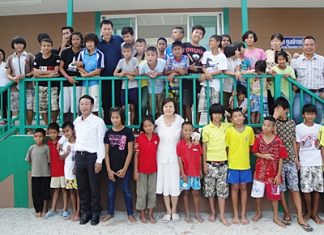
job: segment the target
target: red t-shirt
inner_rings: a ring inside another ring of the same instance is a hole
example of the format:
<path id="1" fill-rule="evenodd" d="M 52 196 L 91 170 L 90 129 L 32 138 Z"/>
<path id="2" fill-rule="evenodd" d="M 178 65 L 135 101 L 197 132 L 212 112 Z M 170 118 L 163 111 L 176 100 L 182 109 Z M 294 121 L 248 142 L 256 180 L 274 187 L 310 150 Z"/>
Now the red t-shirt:
<path id="1" fill-rule="evenodd" d="M 149 140 L 145 134 L 141 133 L 136 139 L 135 143 L 139 146 L 134 150 L 139 153 L 138 156 L 138 172 L 140 173 L 149 174 L 156 173 L 157 171 L 157 149 L 159 142 L 159 138 L 157 134 L 153 134 L 151 139 Z"/>
<path id="2" fill-rule="evenodd" d="M 278 172 L 279 160 L 283 159 L 288 157 L 288 155 L 284 145 L 280 138 L 277 135 L 269 144 L 265 143 L 262 133 L 256 137 L 252 150 L 253 153 L 269 154 L 273 154 L 274 160 L 269 160 L 261 158 L 257 158 L 256 163 L 254 175 L 254 179 L 259 180 L 257 181 L 268 183 L 272 183 Z"/>
<path id="3" fill-rule="evenodd" d="M 200 176 L 201 167 L 201 163 L 202 149 L 200 144 L 194 145 L 193 143 L 189 148 L 188 146 L 185 141 L 186 140 L 181 140 L 177 145 L 177 149 L 176 149 L 178 157 L 180 157 L 182 161 L 185 175 L 195 177 Z"/>
<path id="4" fill-rule="evenodd" d="M 51 176 L 54 177 L 59 177 L 64 176 L 64 160 L 61 160 L 59 154 L 59 153 L 56 148 L 57 148 L 57 145 L 58 141 L 55 145 L 52 141 L 53 140 L 49 140 L 47 143 L 49 147 L 50 151 L 50 158 Z"/>

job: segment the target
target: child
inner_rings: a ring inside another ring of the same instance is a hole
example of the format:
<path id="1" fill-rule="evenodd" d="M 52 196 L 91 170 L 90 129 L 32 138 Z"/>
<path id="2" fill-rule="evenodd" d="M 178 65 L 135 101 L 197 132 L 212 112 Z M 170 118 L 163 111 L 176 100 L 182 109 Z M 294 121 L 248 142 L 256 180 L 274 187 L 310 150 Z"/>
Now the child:
<path id="1" fill-rule="evenodd" d="M 255 44 L 258 40 L 256 33 L 252 31 L 248 31 L 243 34 L 242 39 L 243 42 L 246 43 L 247 47 L 245 50 L 244 55 L 245 58 L 249 58 L 249 59 L 251 62 L 251 66 L 252 70 L 254 68 L 257 61 L 262 60 L 266 60 L 266 55 L 263 49 L 257 48 L 256 49 Z"/>
<path id="2" fill-rule="evenodd" d="M 58 55 L 52 53 L 53 43 L 52 39 L 47 38 L 41 39 L 41 50 L 42 52 L 40 56 L 36 57 L 33 64 L 34 68 L 33 73 L 34 73 L 34 77 L 38 78 L 50 78 L 59 76 L 59 68 L 60 60 Z M 59 108 L 58 103 L 58 90 L 59 82 L 51 82 L 51 104 L 48 104 L 48 83 L 49 82 L 45 81 L 38 82 L 39 88 L 39 101 L 38 105 L 39 111 L 46 125 L 48 124 L 48 105 L 51 105 L 51 115 L 50 119 L 52 122 L 56 122 Z M 36 99 L 34 99 L 34 112 L 36 112 Z"/>
<path id="3" fill-rule="evenodd" d="M 61 159 L 64 159 L 64 172 L 66 188 L 70 193 L 70 197 L 73 210 L 71 217 L 72 221 L 78 221 L 80 217 L 80 201 L 77 189 L 78 189 L 76 180 L 75 171 L 75 133 L 74 126 L 72 122 L 65 122 L 62 127 L 64 135 L 67 140 L 63 145 L 60 154 Z"/>
<path id="4" fill-rule="evenodd" d="M 126 101 L 125 103 L 126 98 L 128 99 L 128 104 L 130 104 L 130 124 L 132 125 L 134 124 L 135 116 L 135 107 L 138 103 L 138 81 L 134 78 L 138 73 L 138 62 L 136 58 L 132 56 L 132 45 L 128 43 L 124 43 L 122 47 L 122 54 L 124 58 L 120 59 L 116 67 L 114 72 L 114 76 L 121 77 L 127 77 L 128 81 L 128 97 L 126 97 L 125 98 L 126 81 L 124 80 L 122 81 L 121 102 L 122 105 L 124 110 Z"/>
<path id="5" fill-rule="evenodd" d="M 171 37 L 173 42 L 178 41 L 182 41 L 182 40 L 184 37 L 184 28 L 179 26 L 177 26 L 172 29 Z M 168 46 L 166 49 L 165 53 L 166 55 L 166 59 L 172 58 L 173 56 L 172 50 L 172 46 Z"/>
<path id="6" fill-rule="evenodd" d="M 83 49 L 79 54 L 76 64 L 81 76 L 86 78 L 91 77 L 100 76 L 101 71 L 104 67 L 104 55 L 97 47 L 99 41 L 98 36 L 94 33 L 89 33 L 85 35 L 84 40 L 86 48 Z M 94 105 L 92 111 L 94 114 L 98 116 L 99 108 L 99 81 L 93 80 L 83 81 L 82 95 L 87 94 L 94 98 Z"/>
<path id="7" fill-rule="evenodd" d="M 129 44 L 131 45 L 131 55 L 132 57 L 135 56 L 136 52 L 135 41 L 134 30 L 133 28 L 129 26 L 126 26 L 122 28 L 121 33 L 122 36 L 124 41 L 121 45 L 121 49 L 123 49 L 124 44 L 128 43 Z"/>
<path id="8" fill-rule="evenodd" d="M 157 44 L 158 54 L 158 58 L 165 59 L 166 59 L 166 56 L 165 51 L 167 46 L 167 42 L 166 38 L 162 37 L 161 37 L 157 39 Z"/>
<path id="9" fill-rule="evenodd" d="M 143 223 L 147 223 L 147 220 L 145 216 L 145 209 L 148 208 L 149 214 L 148 214 L 150 223 L 156 223 L 153 213 L 153 209 L 155 208 L 156 204 L 156 194 L 157 160 L 157 148 L 159 143 L 159 139 L 158 135 L 154 131 L 154 120 L 150 117 L 145 117 L 142 122 L 140 128 L 142 132 L 136 139 L 137 147 L 135 150 L 134 163 L 134 179 L 136 182 L 136 191 L 137 195 L 136 204 L 136 209 L 140 211 L 140 221 Z"/>
<path id="10" fill-rule="evenodd" d="M 295 124 L 294 120 L 289 120 L 287 116 L 289 109 L 289 103 L 284 97 L 280 97 L 275 100 L 274 105 L 274 113 L 273 117 L 277 120 L 276 123 L 276 130 L 278 137 L 282 140 L 285 145 L 286 149 L 288 153 L 288 158 L 283 160 L 282 172 L 282 176 L 283 180 L 280 186 L 281 198 L 281 203 L 284 211 L 284 215 L 282 221 L 286 225 L 291 225 L 291 217 L 286 201 L 285 191 L 289 188 L 297 213 L 297 219 L 298 223 L 304 230 L 308 231 L 312 231 L 311 226 L 304 221 L 302 213 L 302 207 L 300 195 L 299 191 L 298 172 L 299 168 L 300 168 L 296 150 L 296 143 Z"/>
<path id="11" fill-rule="evenodd" d="M 304 122 L 296 126 L 296 131 L 297 151 L 299 156 L 300 168 L 300 178 L 301 190 L 303 194 L 305 200 L 306 208 L 306 213 L 304 217 L 307 220 L 311 218 L 318 224 L 324 224 L 324 221 L 319 217 L 318 212 L 320 193 L 323 193 L 324 189 L 323 174 L 322 170 L 323 164 L 321 153 L 319 149 L 319 142 L 317 136 L 320 130 L 321 125 L 314 123 L 317 113 L 316 107 L 312 104 L 306 104 L 302 110 L 302 114 Z"/>
<path id="12" fill-rule="evenodd" d="M 244 116 L 240 108 L 232 109 L 231 115 L 231 119 L 234 125 L 233 127 L 229 127 L 226 131 L 226 141 L 228 156 L 228 174 L 227 183 L 231 184 L 231 193 L 233 209 L 233 218 L 232 222 L 235 224 L 241 224 L 245 225 L 249 223 L 249 221 L 246 215 L 247 199 L 247 184 L 252 182 L 252 175 L 250 163 L 250 148 L 253 144 L 255 139 L 253 129 L 248 126 L 244 126 Z M 240 190 L 241 196 L 241 220 L 239 219 L 238 204 L 238 194 Z"/>
<path id="13" fill-rule="evenodd" d="M 183 75 L 187 74 L 189 66 L 189 60 L 187 56 L 183 54 L 183 46 L 181 41 L 176 41 L 172 43 L 172 51 L 173 57 L 169 57 L 167 60 L 165 69 L 165 73 L 168 77 L 169 85 L 169 97 L 173 98 L 173 99 L 177 104 L 179 100 L 179 83 L 178 79 L 173 78 L 178 75 Z"/>
<path id="14" fill-rule="evenodd" d="M 27 152 L 25 160 L 31 163 L 31 179 L 32 195 L 33 203 L 35 210 L 35 216 L 39 218 L 45 215 L 47 210 L 47 203 L 50 198 L 50 151 L 48 146 L 44 144 L 44 141 L 46 134 L 45 130 L 41 128 L 37 128 L 34 133 L 34 138 L 35 144 L 30 147 Z"/>
<path id="15" fill-rule="evenodd" d="M 227 160 L 226 147 L 225 136 L 226 130 L 229 124 L 223 123 L 221 122 L 225 112 L 225 110 L 223 106 L 219 104 L 212 104 L 209 109 L 210 120 L 211 120 L 210 124 L 203 127 L 202 133 L 203 149 L 203 170 L 205 175 L 204 178 L 204 193 L 205 197 L 208 197 L 211 212 L 209 217 L 209 221 L 214 222 L 216 218 L 215 201 L 214 197 L 217 194 L 220 213 L 220 220 L 225 226 L 230 226 L 230 224 L 225 217 L 225 201 L 228 196 L 228 186 L 226 181 L 227 177 Z"/>
<path id="16" fill-rule="evenodd" d="M 189 206 L 189 192 L 192 188 L 192 194 L 194 199 L 195 211 L 195 216 L 198 222 L 202 223 L 204 221 L 200 215 L 200 191 L 201 187 L 200 180 L 202 176 L 201 161 L 202 163 L 202 149 L 199 143 L 195 145 L 192 143 L 191 136 L 193 132 L 193 125 L 188 122 L 182 123 L 182 139 L 177 145 L 177 154 L 179 158 L 180 176 L 181 176 L 180 183 L 180 189 L 184 192 L 184 196 L 185 216 L 185 222 L 191 223 L 192 221 L 190 217 Z"/>
<path id="17" fill-rule="evenodd" d="M 64 174 L 64 160 L 61 159 L 57 150 L 57 147 L 59 139 L 59 125 L 56 123 L 50 123 L 48 127 L 48 133 L 50 138 L 47 143 L 49 147 L 50 151 L 51 167 L 51 182 L 50 187 L 54 189 L 53 197 L 52 202 L 52 209 L 46 214 L 45 219 L 49 218 L 57 214 L 56 207 L 59 196 L 60 190 L 61 189 L 63 196 L 63 218 L 67 219 L 71 214 L 67 211 L 67 207 L 68 195 L 66 189 Z"/>
<path id="18" fill-rule="evenodd" d="M 213 79 L 213 75 L 218 75 L 224 72 L 227 68 L 227 61 L 225 56 L 223 53 L 219 53 L 219 49 L 221 45 L 221 36 L 216 35 L 212 35 L 209 40 L 209 45 L 210 51 L 205 51 L 201 60 L 201 62 L 203 65 L 203 73 L 200 79 L 201 88 L 199 97 L 198 108 L 198 112 L 197 119 L 199 123 L 201 112 L 207 112 L 207 97 L 210 101 L 210 105 L 215 103 L 219 103 L 220 81 L 217 79 Z M 206 90 L 207 85 L 206 80 L 209 80 L 209 88 L 210 90 L 208 98 L 207 88 Z"/>
<path id="19" fill-rule="evenodd" d="M 129 222 L 135 222 L 136 220 L 133 215 L 132 193 L 130 187 L 131 171 L 130 173 L 129 165 L 132 159 L 133 152 L 133 148 L 134 136 L 131 130 L 124 125 L 124 112 L 119 108 L 112 108 L 110 111 L 110 116 L 113 127 L 107 131 L 104 138 L 105 148 L 105 159 L 108 175 L 108 210 L 107 215 L 102 221 L 106 221 L 110 219 L 114 216 L 116 184 L 118 184 L 122 186 L 127 212 Z"/>
<path id="20" fill-rule="evenodd" d="M 258 135 L 252 149 L 252 151 L 257 158 L 255 168 L 253 185 L 251 195 L 252 197 L 256 198 L 256 214 L 252 219 L 255 223 L 262 217 L 261 204 L 261 200 L 265 192 L 267 199 L 272 202 L 273 212 L 273 222 L 279 226 L 285 228 L 286 226 L 279 220 L 278 213 L 278 202 L 280 199 L 280 195 L 279 186 L 281 182 L 281 178 L 282 166 L 283 158 L 287 158 L 287 153 L 283 143 L 282 142 L 279 137 L 274 134 L 275 130 L 275 126 L 276 120 L 272 117 L 265 117 L 262 127 L 262 134 Z"/>
<path id="21" fill-rule="evenodd" d="M 263 110 L 263 115 L 267 115 L 268 111 L 268 107 L 267 94 L 266 83 L 267 85 L 266 79 L 262 78 L 255 77 L 250 80 L 251 95 L 250 100 L 251 98 L 251 121 L 253 124 L 256 123 L 260 123 L 261 111 L 262 108 Z M 266 67 L 266 63 L 264 60 L 260 60 L 256 62 L 255 67 L 255 73 L 260 74 L 261 74 L 265 73 Z M 261 79 L 263 79 L 263 88 L 261 88 Z M 261 99 L 261 89 L 263 89 L 262 100 Z"/>
<path id="22" fill-rule="evenodd" d="M 241 108 L 241 110 L 244 116 L 245 116 L 245 120 L 246 122 L 247 104 L 248 101 L 246 97 L 247 95 L 246 87 L 242 85 L 238 85 L 236 89 L 237 103 L 237 107 Z M 234 93 L 229 100 L 230 109 L 233 110 L 235 108 L 234 105 Z"/>
<path id="23" fill-rule="evenodd" d="M 158 58 L 158 53 L 156 48 L 154 47 L 149 47 L 146 51 L 146 60 L 142 63 L 139 66 L 139 73 L 140 75 L 144 75 L 149 77 L 148 83 L 149 103 L 149 114 L 156 116 L 160 116 L 162 113 L 162 105 L 164 97 L 164 81 L 160 79 L 157 79 L 157 77 L 163 75 L 164 70 L 166 62 L 165 60 Z M 152 103 L 152 95 L 156 96 L 155 97 L 155 104 Z M 153 112 L 152 107 L 155 106 L 155 112 L 153 115 L 152 112 Z M 153 85 L 154 87 L 154 95 L 153 92 Z"/>

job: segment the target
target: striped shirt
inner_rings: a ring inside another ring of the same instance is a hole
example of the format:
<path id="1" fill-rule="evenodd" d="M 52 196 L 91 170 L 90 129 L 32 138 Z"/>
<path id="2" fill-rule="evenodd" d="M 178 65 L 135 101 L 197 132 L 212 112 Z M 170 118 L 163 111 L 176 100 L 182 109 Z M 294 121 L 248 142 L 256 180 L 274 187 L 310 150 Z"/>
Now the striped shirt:
<path id="1" fill-rule="evenodd" d="M 297 81 L 308 89 L 319 89 L 324 88 L 324 57 L 316 54 L 310 59 L 307 59 L 302 53 L 297 59 L 293 59 L 291 63 L 291 66 L 296 72 Z"/>

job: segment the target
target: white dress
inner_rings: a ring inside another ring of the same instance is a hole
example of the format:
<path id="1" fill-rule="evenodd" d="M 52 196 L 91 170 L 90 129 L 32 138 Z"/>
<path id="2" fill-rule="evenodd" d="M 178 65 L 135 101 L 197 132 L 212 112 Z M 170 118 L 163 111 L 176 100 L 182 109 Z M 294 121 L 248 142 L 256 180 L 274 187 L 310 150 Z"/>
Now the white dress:
<path id="1" fill-rule="evenodd" d="M 157 178 L 157 194 L 162 194 L 165 196 L 180 196 L 180 187 L 179 183 L 180 179 L 180 175 L 178 161 L 178 157 L 176 153 L 176 146 L 180 139 L 181 133 L 181 126 L 184 121 L 182 117 L 176 114 L 175 115 L 176 117 L 174 121 L 171 126 L 167 126 L 164 121 L 164 115 L 160 116 L 155 122 L 156 126 L 156 131 L 159 136 L 160 140 L 157 152 L 157 161 L 158 165 Z"/>

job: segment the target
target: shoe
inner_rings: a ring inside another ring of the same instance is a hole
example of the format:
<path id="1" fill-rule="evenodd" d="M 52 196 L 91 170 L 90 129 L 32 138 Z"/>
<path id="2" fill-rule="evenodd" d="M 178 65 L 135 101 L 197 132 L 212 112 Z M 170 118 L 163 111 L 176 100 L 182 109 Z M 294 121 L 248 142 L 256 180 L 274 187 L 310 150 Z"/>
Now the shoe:
<path id="1" fill-rule="evenodd" d="M 175 222 L 179 222 L 180 218 L 179 219 L 179 214 L 175 213 L 176 214 L 172 214 L 172 221 Z"/>
<path id="2" fill-rule="evenodd" d="M 68 211 L 64 211 L 63 213 L 63 217 L 64 219 L 68 219 L 69 218 L 71 213 Z"/>
<path id="3" fill-rule="evenodd" d="M 96 214 L 95 216 L 94 214 L 91 220 L 91 225 L 97 225 L 99 222 L 99 217 L 100 219 L 99 215 Z"/>
<path id="4" fill-rule="evenodd" d="M 51 210 L 47 212 L 44 218 L 47 219 L 56 215 L 57 215 L 57 212 L 55 212 Z"/>
<path id="5" fill-rule="evenodd" d="M 85 214 L 83 214 L 80 219 L 80 223 L 79 221 L 80 225 L 82 225 L 87 224 L 91 219 L 91 217 Z"/>
<path id="6" fill-rule="evenodd" d="M 165 223 L 167 223 L 171 221 L 171 215 L 170 214 L 166 214 L 165 216 L 164 214 L 163 221 Z"/>

